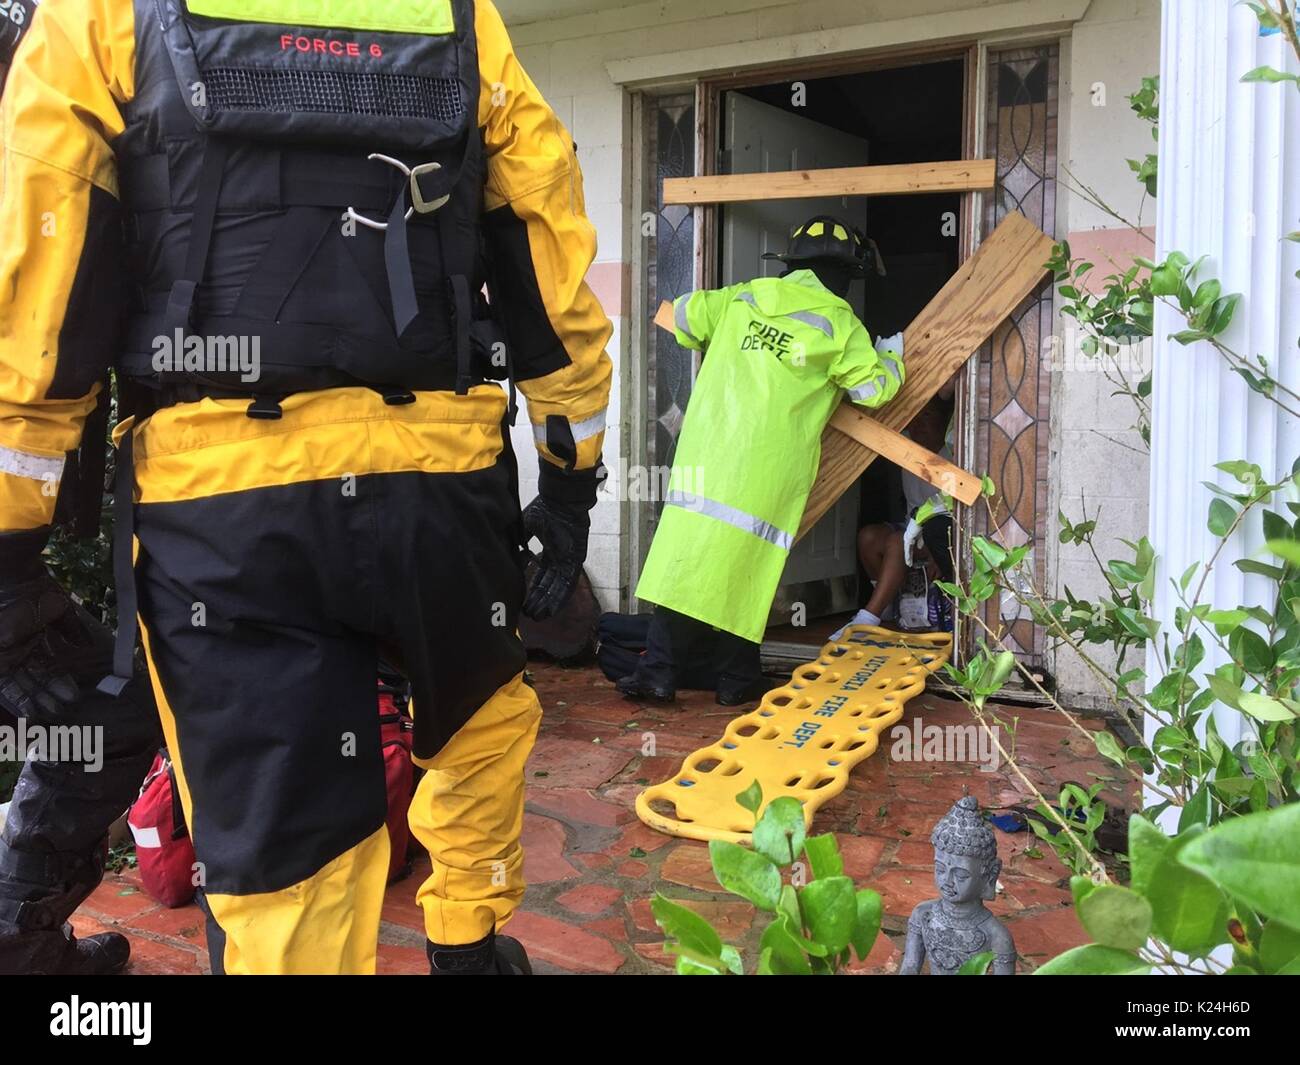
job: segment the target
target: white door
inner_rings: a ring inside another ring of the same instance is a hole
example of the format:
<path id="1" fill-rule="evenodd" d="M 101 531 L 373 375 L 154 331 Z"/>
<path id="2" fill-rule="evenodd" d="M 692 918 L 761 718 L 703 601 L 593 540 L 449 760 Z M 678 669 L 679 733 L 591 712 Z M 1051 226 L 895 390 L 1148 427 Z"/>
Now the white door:
<path id="1" fill-rule="evenodd" d="M 726 144 L 730 173 L 764 173 L 808 169 L 868 165 L 868 141 L 731 91 L 726 96 Z M 791 230 L 802 221 L 818 214 L 830 214 L 866 229 L 866 200 L 862 198 L 827 197 L 728 204 L 722 208 L 722 286 L 762 276 L 778 276 L 785 268 L 781 261 L 761 259 L 763 252 L 785 252 Z M 859 503 L 856 484 L 793 549 L 783 576 L 783 584 L 795 584 L 855 574 L 856 570 L 856 538 Z M 848 298 L 859 314 L 863 308 L 862 282 L 855 282 Z"/>

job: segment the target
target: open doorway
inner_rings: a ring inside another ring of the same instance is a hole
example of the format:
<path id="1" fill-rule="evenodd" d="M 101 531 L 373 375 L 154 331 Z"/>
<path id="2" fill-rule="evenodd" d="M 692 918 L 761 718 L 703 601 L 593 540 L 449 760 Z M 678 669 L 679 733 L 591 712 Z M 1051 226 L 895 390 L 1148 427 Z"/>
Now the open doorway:
<path id="1" fill-rule="evenodd" d="M 791 81 L 789 76 L 771 83 L 722 90 L 718 113 L 721 172 L 734 174 L 950 160 L 964 157 L 967 112 L 965 59 L 958 57 L 874 70 Z M 780 274 L 782 263 L 762 260 L 763 252 L 784 250 L 790 229 L 813 214 L 832 214 L 862 229 L 877 246 L 886 273 L 854 284 L 847 299 L 874 338 L 900 332 L 958 269 L 961 258 L 961 195 L 957 194 L 783 200 L 720 205 L 717 223 L 717 285 Z M 864 525 L 906 520 L 900 470 L 881 459 L 794 548 L 772 609 L 765 650 L 777 657 L 807 658 L 806 647 L 819 645 L 866 601 L 871 583 L 857 556 L 857 533 Z"/>

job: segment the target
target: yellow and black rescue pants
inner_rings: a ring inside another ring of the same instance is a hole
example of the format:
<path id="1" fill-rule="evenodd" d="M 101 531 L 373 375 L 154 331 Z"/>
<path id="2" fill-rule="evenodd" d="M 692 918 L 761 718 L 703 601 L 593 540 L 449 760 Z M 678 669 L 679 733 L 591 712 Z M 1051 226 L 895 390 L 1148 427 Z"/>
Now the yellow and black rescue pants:
<path id="1" fill-rule="evenodd" d="M 432 874 L 417 890 L 430 940 L 445 944 L 471 943 L 506 922 L 522 897 L 523 770 L 540 720 L 539 700 L 523 678 L 525 656 L 516 628 L 524 584 L 516 471 L 503 421 L 506 401 L 499 387 L 484 384 L 467 395 L 421 391 L 410 405 L 390 406 L 370 388 L 345 388 L 288 396 L 278 420 L 250 420 L 246 400 L 205 400 L 159 410 L 134 430 L 136 581 L 146 652 L 196 851 L 214 972 L 373 973 L 388 860 L 384 775 L 374 703 L 378 656 L 398 664 L 413 686 L 414 759 L 426 769 L 410 812 L 410 827 L 432 856 Z"/>

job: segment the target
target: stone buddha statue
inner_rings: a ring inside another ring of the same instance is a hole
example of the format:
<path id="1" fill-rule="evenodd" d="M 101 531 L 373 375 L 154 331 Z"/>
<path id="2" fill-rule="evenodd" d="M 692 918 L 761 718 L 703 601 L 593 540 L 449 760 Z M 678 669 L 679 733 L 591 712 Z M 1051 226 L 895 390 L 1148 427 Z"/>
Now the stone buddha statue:
<path id="1" fill-rule="evenodd" d="M 990 826 L 984 821 L 976 798 L 966 795 L 937 823 L 930 838 L 935 850 L 935 882 L 941 897 L 918 904 L 909 919 L 901 974 L 918 975 L 928 957 L 931 974 L 955 975 L 966 960 L 985 951 L 995 955 L 990 972 L 999 975 L 1014 975 L 1017 955 L 1011 935 L 982 903 L 995 897 L 997 880 L 1002 864 L 997 855 L 996 839 Z"/>

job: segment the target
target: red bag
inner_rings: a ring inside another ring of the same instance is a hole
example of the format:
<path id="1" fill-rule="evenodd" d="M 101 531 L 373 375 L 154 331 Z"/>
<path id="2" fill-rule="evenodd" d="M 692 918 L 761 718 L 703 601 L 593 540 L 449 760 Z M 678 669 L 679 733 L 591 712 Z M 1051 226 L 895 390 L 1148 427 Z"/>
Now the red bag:
<path id="1" fill-rule="evenodd" d="M 140 794 L 128 813 L 128 824 L 135 840 L 138 866 L 144 890 L 155 900 L 171 908 L 187 905 L 195 896 L 195 852 L 187 830 L 171 763 L 166 751 L 162 750 L 156 755 L 153 765 L 142 786 Z"/>
<path id="2" fill-rule="evenodd" d="M 408 814 L 414 786 L 414 766 L 411 759 L 413 746 L 413 722 L 404 712 L 405 700 L 399 690 L 381 680 L 379 684 L 379 718 L 387 797 L 387 826 L 390 843 L 389 884 L 410 874 L 411 865 L 407 857 L 410 841 Z"/>

